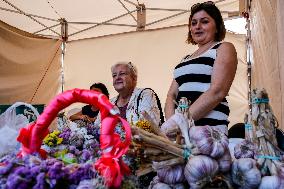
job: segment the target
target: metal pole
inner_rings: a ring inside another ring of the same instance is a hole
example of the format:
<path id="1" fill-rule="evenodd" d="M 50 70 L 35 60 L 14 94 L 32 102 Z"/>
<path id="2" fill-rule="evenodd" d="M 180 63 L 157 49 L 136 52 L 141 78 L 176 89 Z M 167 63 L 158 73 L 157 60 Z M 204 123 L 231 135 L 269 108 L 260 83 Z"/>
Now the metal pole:
<path id="1" fill-rule="evenodd" d="M 249 17 L 250 9 L 250 0 L 246 0 L 245 3 L 245 12 L 243 12 L 243 15 L 246 20 L 246 28 L 247 32 L 246 37 L 246 47 L 247 57 L 246 55 L 247 63 L 247 68 L 248 86 L 248 99 L 249 111 L 251 115 L 252 113 L 252 100 L 251 96 L 252 88 L 251 84 L 252 80 L 252 63 L 251 58 L 252 60 L 251 51 L 251 36 L 250 19 L 250 15 Z"/>
<path id="2" fill-rule="evenodd" d="M 64 19 L 60 19 L 61 27 L 61 36 L 62 40 L 61 51 L 62 49 L 61 58 L 61 92 L 65 91 L 64 90 L 64 60 L 66 49 L 66 43 L 68 39 L 68 25 L 67 21 L 63 18 Z"/>

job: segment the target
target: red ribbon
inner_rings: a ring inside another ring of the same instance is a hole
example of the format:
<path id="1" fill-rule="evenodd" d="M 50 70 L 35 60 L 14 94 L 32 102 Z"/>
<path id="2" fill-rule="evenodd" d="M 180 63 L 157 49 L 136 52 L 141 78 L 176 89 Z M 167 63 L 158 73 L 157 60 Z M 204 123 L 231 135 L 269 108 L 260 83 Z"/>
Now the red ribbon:
<path id="1" fill-rule="evenodd" d="M 38 117 L 37 121 L 21 129 L 17 139 L 22 145 L 20 152 L 18 154 L 20 157 L 37 152 L 44 158 L 46 158 L 46 152 L 40 148 L 43 140 L 48 133 L 48 127 L 57 115 L 59 111 L 65 108 L 75 102 L 80 102 L 90 104 L 99 108 L 101 115 L 102 124 L 101 125 L 101 137 L 100 135 L 101 149 L 104 151 L 102 157 L 95 163 L 95 167 L 101 175 L 105 177 L 107 186 L 119 187 L 121 183 L 124 174 L 129 174 L 130 170 L 126 164 L 121 160 L 121 156 L 127 152 L 131 141 L 131 130 L 127 121 L 116 115 L 111 115 L 115 112 L 113 103 L 112 105 L 106 96 L 99 92 L 90 90 L 73 89 L 58 95 L 54 98 L 44 110 L 44 112 Z M 119 121 L 121 122 L 126 135 L 124 141 L 121 141 L 119 135 L 114 132 L 115 127 Z M 111 149 L 108 152 L 107 149 Z"/>
<path id="2" fill-rule="evenodd" d="M 102 124 L 100 137 L 101 149 L 103 150 L 103 154 L 101 158 L 95 163 L 95 167 L 101 176 L 102 175 L 106 180 L 106 185 L 110 187 L 110 186 L 119 187 L 121 183 L 124 174 L 130 174 L 130 170 L 126 164 L 122 161 L 121 156 L 127 152 L 131 141 L 131 130 L 128 122 L 121 118 L 117 116 L 110 116 L 102 120 Z M 124 142 L 122 142 L 119 135 L 115 133 L 115 128 L 119 120 L 122 124 L 123 128 L 125 132 L 125 137 Z"/>
<path id="3" fill-rule="evenodd" d="M 121 158 L 118 159 L 110 157 L 106 157 L 103 155 L 95 164 L 95 168 L 98 172 L 101 175 L 105 178 L 105 182 L 108 187 L 113 187 L 118 188 L 121 184 L 121 180 L 122 182 L 123 175 L 129 175 L 130 171 L 129 167 L 123 162 Z"/>

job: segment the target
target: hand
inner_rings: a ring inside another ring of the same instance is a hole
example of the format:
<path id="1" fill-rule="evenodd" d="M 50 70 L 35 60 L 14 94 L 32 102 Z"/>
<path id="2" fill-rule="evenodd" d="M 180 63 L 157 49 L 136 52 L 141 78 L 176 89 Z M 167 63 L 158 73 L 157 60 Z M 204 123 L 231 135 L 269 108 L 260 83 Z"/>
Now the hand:
<path id="1" fill-rule="evenodd" d="M 91 122 L 91 118 L 89 116 L 85 115 L 81 115 L 80 118 L 82 120 L 87 122 Z"/>
<path id="2" fill-rule="evenodd" d="M 189 106 L 190 103 L 186 97 L 183 97 L 179 100 L 178 105 L 176 111 L 178 113 L 179 113 L 183 114 L 185 118 L 188 118 Z"/>
<path id="3" fill-rule="evenodd" d="M 191 104 L 191 100 L 190 102 L 186 97 L 182 97 L 179 101 L 178 105 L 176 102 L 177 106 L 177 109 L 175 111 L 176 114 L 182 114 L 187 120 L 188 118 L 189 126 L 189 127 L 194 126 L 194 120 L 192 119 L 192 115 L 190 111 L 189 110 L 189 105 Z"/>

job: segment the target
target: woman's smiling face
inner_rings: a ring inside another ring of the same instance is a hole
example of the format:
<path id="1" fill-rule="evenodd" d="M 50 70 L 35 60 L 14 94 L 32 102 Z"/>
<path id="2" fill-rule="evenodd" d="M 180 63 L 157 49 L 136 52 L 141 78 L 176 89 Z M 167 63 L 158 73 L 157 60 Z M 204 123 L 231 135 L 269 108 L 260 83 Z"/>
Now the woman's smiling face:
<path id="1" fill-rule="evenodd" d="M 192 18 L 191 23 L 189 23 L 189 29 L 191 33 L 192 37 L 193 40 L 198 44 L 202 45 L 215 40 L 215 36 L 217 32 L 215 20 L 205 11 L 203 10 L 200 11 L 195 13 Z"/>
<path id="2" fill-rule="evenodd" d="M 135 81 L 136 81 L 131 74 L 129 68 L 125 65 L 119 65 L 115 67 L 114 67 L 112 71 L 113 85 L 116 91 L 118 92 L 128 90 L 128 91 L 132 91 L 135 87 Z"/>

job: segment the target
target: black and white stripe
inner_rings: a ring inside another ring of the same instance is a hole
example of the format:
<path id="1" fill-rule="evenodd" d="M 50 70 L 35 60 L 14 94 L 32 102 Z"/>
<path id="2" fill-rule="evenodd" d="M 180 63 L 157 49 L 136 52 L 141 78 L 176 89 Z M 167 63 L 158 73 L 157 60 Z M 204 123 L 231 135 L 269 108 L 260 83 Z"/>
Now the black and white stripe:
<path id="1" fill-rule="evenodd" d="M 187 56 L 175 67 L 174 73 L 174 77 L 179 86 L 179 92 L 177 97 L 177 101 L 182 97 L 187 97 L 192 103 L 197 100 L 199 96 L 210 88 L 211 78 L 214 62 L 216 58 L 217 53 L 217 49 L 221 43 L 219 43 L 199 56 L 194 58 Z M 219 104 L 210 112 L 203 118 L 194 122 L 197 125 L 209 125 L 213 126 L 220 125 L 228 125 L 228 117 L 230 110 L 226 99 L 224 98 L 222 102 Z"/>

